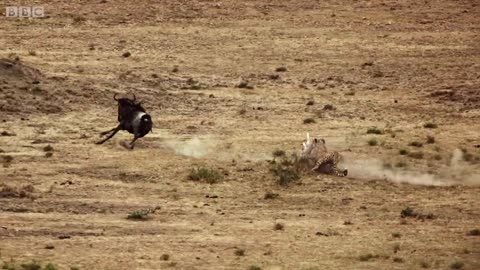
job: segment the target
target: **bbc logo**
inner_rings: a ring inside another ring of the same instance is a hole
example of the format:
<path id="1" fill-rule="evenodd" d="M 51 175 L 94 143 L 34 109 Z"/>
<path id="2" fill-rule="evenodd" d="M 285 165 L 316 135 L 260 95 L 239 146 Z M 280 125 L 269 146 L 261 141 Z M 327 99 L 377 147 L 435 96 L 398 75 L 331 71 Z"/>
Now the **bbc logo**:
<path id="1" fill-rule="evenodd" d="M 9 6 L 11 7 L 6 7 L 6 17 L 44 17 L 44 8 L 39 6 Z"/>

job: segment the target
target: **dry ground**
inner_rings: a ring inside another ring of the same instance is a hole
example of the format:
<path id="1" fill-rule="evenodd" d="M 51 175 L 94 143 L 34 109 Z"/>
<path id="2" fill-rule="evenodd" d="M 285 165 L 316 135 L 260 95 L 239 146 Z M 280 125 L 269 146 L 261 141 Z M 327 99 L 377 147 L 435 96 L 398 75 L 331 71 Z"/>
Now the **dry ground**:
<path id="1" fill-rule="evenodd" d="M 467 235 L 480 224 L 479 150 L 480 140 L 480 5 L 475 1 L 267 1 L 126 1 L 54 1 L 37 1 L 49 15 L 42 19 L 16 19 L 0 17 L 0 57 L 12 60 L 0 62 L 0 154 L 3 160 L 0 176 L 0 261 L 18 264 L 27 261 L 52 262 L 63 270 L 74 266 L 84 269 L 247 269 L 254 265 L 266 269 L 480 269 L 480 236 Z M 287 187 L 278 185 L 267 161 L 278 148 L 291 153 L 298 149 L 306 131 L 321 137 L 345 156 L 352 176 L 345 178 L 306 175 Z M 119 143 L 132 138 L 124 132 L 102 146 L 94 145 L 98 133 L 115 125 L 114 93 L 126 93 L 134 90 L 153 117 L 155 130 L 137 143 L 135 151 L 125 150 Z M 187 180 L 191 168 L 202 165 L 219 171 L 224 178 L 215 184 Z M 158 208 L 145 222 L 125 219 L 131 211 Z M 403 184 L 398 181 L 427 183 L 418 174 L 434 177 L 436 186 Z M 408 206 L 424 216 L 400 218 L 400 212 Z M 399 178 L 382 176 L 382 172 L 404 172 L 409 173 Z M 418 156 L 398 155 L 401 148 L 424 155 Z M 385 131 L 382 135 L 365 134 L 373 126 Z M 30 5 L 29 1 L 4 1 L 5 5 Z M 385 171 L 370 167 L 371 160 L 379 160 Z M 452 152 L 458 148 L 459 156 L 451 167 Z M 422 127 L 428 121 L 439 126 L 433 130 Z M 273 199 L 264 199 L 266 191 L 280 195 Z M 369 146 L 366 141 L 375 138 L 379 145 Z M 433 144 L 426 143 L 426 135 L 436 138 Z M 422 147 L 407 146 L 414 141 L 423 143 Z M 237 88 L 241 81 L 248 82 L 247 88 Z M 303 124 L 305 118 L 313 118 L 315 123 Z M 273 229 L 276 223 L 284 225 L 282 230 Z M 326 104 L 334 105 L 334 110 L 324 110 Z M 286 72 L 276 72 L 277 67 L 286 67 Z"/>

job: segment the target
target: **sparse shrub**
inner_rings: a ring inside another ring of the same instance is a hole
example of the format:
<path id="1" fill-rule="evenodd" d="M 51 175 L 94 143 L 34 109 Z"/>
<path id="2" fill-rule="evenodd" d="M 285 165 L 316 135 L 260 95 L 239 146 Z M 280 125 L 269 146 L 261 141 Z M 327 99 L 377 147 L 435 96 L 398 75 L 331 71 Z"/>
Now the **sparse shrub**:
<path id="1" fill-rule="evenodd" d="M 334 110 L 335 109 L 333 105 L 329 104 L 325 104 L 327 105 L 324 105 L 323 110 Z"/>
<path id="2" fill-rule="evenodd" d="M 415 147 L 421 147 L 424 145 L 422 143 L 417 141 L 414 141 L 412 142 L 408 145 Z"/>
<path id="3" fill-rule="evenodd" d="M 307 118 L 303 120 L 303 123 L 306 124 L 316 123 L 316 121 L 312 118 Z"/>
<path id="4" fill-rule="evenodd" d="M 467 233 L 468 236 L 480 236 L 480 229 L 473 229 L 469 231 Z"/>
<path id="5" fill-rule="evenodd" d="M 307 106 L 311 106 L 315 104 L 316 103 L 312 100 L 308 101 L 306 104 Z"/>
<path id="6" fill-rule="evenodd" d="M 374 146 L 378 145 L 378 141 L 374 138 L 373 138 L 368 141 L 368 145 L 373 146 Z"/>
<path id="7" fill-rule="evenodd" d="M 473 159 L 474 158 L 472 154 L 467 151 L 469 150 L 465 149 L 461 149 L 462 153 L 462 157 L 464 161 L 469 162 L 471 162 Z"/>
<path id="8" fill-rule="evenodd" d="M 167 261 L 171 258 L 170 257 L 169 254 L 162 254 L 160 258 L 160 260 Z"/>
<path id="9" fill-rule="evenodd" d="M 127 217 L 127 219 L 134 220 L 144 220 L 148 219 L 149 211 L 143 210 L 138 210 L 131 212 Z"/>
<path id="10" fill-rule="evenodd" d="M 283 230 L 284 229 L 284 225 L 280 223 L 276 223 L 274 226 L 274 230 Z"/>
<path id="11" fill-rule="evenodd" d="M 403 263 L 404 261 L 402 258 L 396 257 L 394 259 L 393 257 L 393 262 L 398 263 Z"/>
<path id="12" fill-rule="evenodd" d="M 49 264 L 45 265 L 44 270 L 57 270 L 58 268 L 54 265 L 51 263 L 47 263 Z"/>
<path id="13" fill-rule="evenodd" d="M 180 69 L 176 66 L 174 66 L 172 70 L 173 73 L 177 73 L 179 70 Z"/>
<path id="14" fill-rule="evenodd" d="M 434 160 L 438 160 L 436 161 L 441 160 L 442 160 L 442 156 L 440 154 L 436 154 L 433 156 Z"/>
<path id="15" fill-rule="evenodd" d="M 41 268 L 42 268 L 40 264 L 35 261 L 31 261 L 33 262 L 21 264 L 22 269 L 25 270 L 41 270 Z"/>
<path id="16" fill-rule="evenodd" d="M 261 270 L 261 267 L 255 266 L 251 266 L 247 269 L 250 270 Z"/>
<path id="17" fill-rule="evenodd" d="M 287 68 L 282 66 L 283 67 L 279 67 L 274 70 L 277 72 L 286 72 L 287 70 Z"/>
<path id="18" fill-rule="evenodd" d="M 47 152 L 46 154 L 45 152 L 45 157 L 48 158 L 52 157 L 53 156 L 53 152 Z"/>
<path id="19" fill-rule="evenodd" d="M 50 152 L 54 150 L 54 148 L 50 145 L 48 145 L 44 147 L 43 150 L 43 151 L 48 152 Z"/>
<path id="20" fill-rule="evenodd" d="M 284 154 L 286 154 L 284 150 L 276 150 L 273 152 L 273 156 L 276 157 L 282 157 L 286 155 Z"/>
<path id="21" fill-rule="evenodd" d="M 78 267 L 70 267 L 70 270 L 80 270 L 80 268 Z"/>
<path id="22" fill-rule="evenodd" d="M 371 127 L 373 128 L 369 128 L 367 131 L 367 134 L 376 134 L 378 135 L 383 134 L 383 130 L 379 129 L 375 127 Z"/>
<path id="23" fill-rule="evenodd" d="M 35 51 L 33 50 L 31 50 L 27 53 L 31 56 L 36 56 L 37 55 Z"/>
<path id="24" fill-rule="evenodd" d="M 396 253 L 400 250 L 400 244 L 399 243 L 395 243 L 393 246 L 393 252 Z"/>
<path id="25" fill-rule="evenodd" d="M 280 196 L 279 195 L 278 193 L 274 193 L 269 191 L 270 192 L 266 192 L 264 196 L 264 199 L 268 200 L 269 199 L 275 199 Z"/>
<path id="26" fill-rule="evenodd" d="M 425 261 L 421 261 L 420 263 L 420 267 L 423 268 L 430 268 L 431 265 L 429 265 L 431 264 Z"/>
<path id="27" fill-rule="evenodd" d="M 236 256 L 245 256 L 245 250 L 243 249 L 236 249 L 234 253 Z"/>
<path id="28" fill-rule="evenodd" d="M 456 261 L 452 263 L 451 262 L 450 267 L 452 269 L 463 269 L 464 265 L 464 263 L 460 261 Z"/>
<path id="29" fill-rule="evenodd" d="M 397 232 L 393 232 L 395 233 L 392 233 L 392 237 L 396 238 L 400 238 L 401 236 L 401 234 Z"/>
<path id="30" fill-rule="evenodd" d="M 189 177 L 190 180 L 197 181 L 203 180 L 211 184 L 215 183 L 220 179 L 222 178 L 221 174 L 218 171 L 204 167 L 199 167 L 201 168 L 195 168 L 190 172 Z"/>
<path id="31" fill-rule="evenodd" d="M 414 212 L 413 209 L 407 206 L 407 207 L 402 210 L 400 215 L 402 218 L 406 217 L 410 217 L 414 216 Z"/>
<path id="32" fill-rule="evenodd" d="M 416 159 L 423 159 L 424 156 L 422 152 L 412 152 L 407 155 L 410 157 Z"/>
<path id="33" fill-rule="evenodd" d="M 289 167 L 285 167 L 281 165 L 276 165 L 272 170 L 273 173 L 277 176 L 278 176 L 278 183 L 282 186 L 287 186 L 294 181 L 298 180 L 300 177 L 298 173 L 293 169 Z"/>
<path id="34" fill-rule="evenodd" d="M 13 157 L 9 155 L 5 155 L 4 157 L 3 155 L 3 162 L 7 163 L 11 163 L 12 162 L 14 158 Z"/>
<path id="35" fill-rule="evenodd" d="M 407 163 L 403 161 L 400 161 L 396 163 L 395 166 L 395 167 L 399 168 L 403 168 L 407 167 Z"/>
<path id="36" fill-rule="evenodd" d="M 86 20 L 86 18 L 80 15 L 76 14 L 72 15 L 72 16 L 74 24 L 80 24 L 85 22 Z"/>
<path id="37" fill-rule="evenodd" d="M 428 143 L 426 144 L 434 144 L 435 142 L 435 137 L 434 137 L 430 135 L 428 135 L 427 138 L 426 142 Z"/>
<path id="38" fill-rule="evenodd" d="M 128 52 L 125 52 L 121 55 L 125 58 L 127 58 L 131 56 L 131 53 L 127 51 Z"/>
<path id="39" fill-rule="evenodd" d="M 247 112 L 245 108 L 242 108 L 239 112 L 240 115 L 243 115 Z"/>
<path id="40" fill-rule="evenodd" d="M 378 255 L 374 255 L 369 253 L 370 254 L 367 254 L 359 256 L 359 260 L 362 261 L 368 261 L 372 259 L 380 257 Z"/>
<path id="41" fill-rule="evenodd" d="M 403 149 L 403 148 L 399 150 L 399 154 L 401 155 L 405 155 L 409 154 L 409 151 L 407 149 Z"/>
<path id="42" fill-rule="evenodd" d="M 428 122 L 424 124 L 423 127 L 426 128 L 433 129 L 438 127 L 438 125 L 434 123 L 430 122 Z"/>

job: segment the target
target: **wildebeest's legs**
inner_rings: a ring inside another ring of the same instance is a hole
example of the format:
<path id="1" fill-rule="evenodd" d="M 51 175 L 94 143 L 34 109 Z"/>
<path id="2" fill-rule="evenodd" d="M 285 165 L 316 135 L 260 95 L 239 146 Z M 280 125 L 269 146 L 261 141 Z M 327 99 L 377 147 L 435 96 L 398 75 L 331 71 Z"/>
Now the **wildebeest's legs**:
<path id="1" fill-rule="evenodd" d="M 117 129 L 119 127 L 116 127 L 111 129 L 100 133 L 100 136 L 103 136 Z"/>
<path id="2" fill-rule="evenodd" d="M 106 141 L 113 137 L 121 128 L 121 125 L 120 125 L 115 128 L 111 130 L 104 134 L 108 134 L 106 133 L 113 131 L 111 134 L 104 139 L 100 141 L 96 142 L 96 144 L 102 144 Z"/>
<path id="3" fill-rule="evenodd" d="M 130 142 L 129 147 L 131 149 L 135 148 L 134 147 L 134 144 L 135 142 L 139 137 L 135 135 L 132 141 Z"/>

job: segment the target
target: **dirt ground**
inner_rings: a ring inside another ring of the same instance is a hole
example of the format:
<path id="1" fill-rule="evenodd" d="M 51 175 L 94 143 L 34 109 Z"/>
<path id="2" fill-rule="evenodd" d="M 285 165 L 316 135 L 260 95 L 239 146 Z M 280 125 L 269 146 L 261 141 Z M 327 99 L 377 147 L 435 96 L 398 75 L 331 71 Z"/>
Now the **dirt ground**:
<path id="1" fill-rule="evenodd" d="M 0 156 L 0 264 L 16 265 L 34 260 L 44 264 L 50 261 L 60 269 L 283 269 L 480 269 L 480 46 L 480 4 L 476 1 L 344 1 L 284 0 L 228 1 L 186 0 L 178 1 L 114 0 L 76 1 L 35 1 L 45 8 L 46 18 L 26 19 L 0 17 Z M 340 152 L 350 175 L 345 178 L 326 175 L 305 175 L 287 186 L 280 185 L 270 170 L 275 149 L 293 153 L 299 149 L 306 133 L 326 139 L 327 146 Z M 154 132 L 139 140 L 133 152 L 120 145 L 133 136 L 123 131 L 103 145 L 94 145 L 100 132 L 116 126 L 116 106 L 112 94 L 135 93 L 154 120 Z M 215 183 L 188 180 L 191 169 L 201 166 L 215 170 L 223 176 Z M 145 221 L 126 219 L 130 212 L 155 208 Z M 32 5 L 29 1 L 6 1 L 5 5 Z M 375 127 L 383 134 L 366 134 Z M 400 216 L 408 206 L 414 213 Z M 315 123 L 303 123 L 310 117 Z"/>

